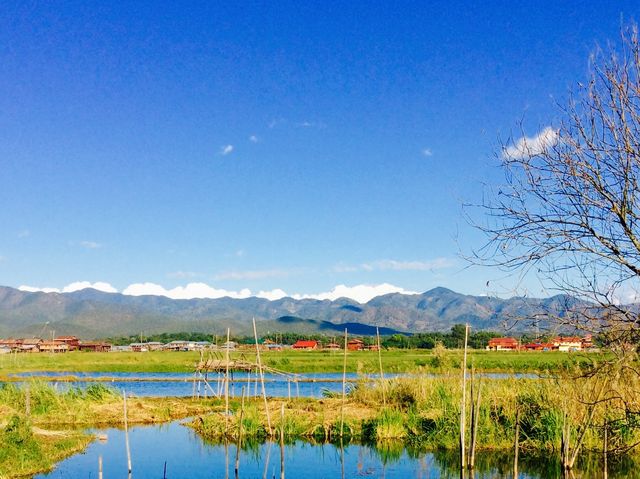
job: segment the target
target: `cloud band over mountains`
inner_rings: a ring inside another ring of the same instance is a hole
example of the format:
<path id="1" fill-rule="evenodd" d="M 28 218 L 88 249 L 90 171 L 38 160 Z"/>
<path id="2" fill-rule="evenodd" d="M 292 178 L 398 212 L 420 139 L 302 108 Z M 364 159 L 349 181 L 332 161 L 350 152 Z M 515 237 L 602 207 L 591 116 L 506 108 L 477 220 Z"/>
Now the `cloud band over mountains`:
<path id="1" fill-rule="evenodd" d="M 376 284 L 364 284 L 349 286 L 342 284 L 335 286 L 332 290 L 315 294 L 289 294 L 281 289 L 253 292 L 247 288 L 236 291 L 216 288 L 201 282 L 188 283 L 187 285 L 168 289 L 156 283 L 147 282 L 131 284 L 120 292 L 125 295 L 136 296 L 150 295 L 155 296 L 163 296 L 173 299 L 215 299 L 225 297 L 240 299 L 255 297 L 273 300 L 289 297 L 296 299 L 308 299 L 333 300 L 344 297 L 354 300 L 361 303 L 366 303 L 375 297 L 391 293 L 410 294 L 420 294 L 388 283 Z M 63 288 L 37 287 L 22 285 L 18 287 L 20 291 L 54 293 L 70 293 L 89 288 L 108 293 L 119 293 L 117 289 L 108 283 L 104 282 L 95 282 L 81 281 L 69 284 Z"/>

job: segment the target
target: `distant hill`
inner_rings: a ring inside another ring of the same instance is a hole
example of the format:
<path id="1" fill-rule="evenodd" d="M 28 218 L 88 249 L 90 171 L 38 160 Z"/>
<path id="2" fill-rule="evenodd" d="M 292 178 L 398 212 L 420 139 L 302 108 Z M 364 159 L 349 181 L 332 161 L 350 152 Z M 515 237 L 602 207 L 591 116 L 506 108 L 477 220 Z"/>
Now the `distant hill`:
<path id="1" fill-rule="evenodd" d="M 390 334 L 397 331 L 406 332 L 447 331 L 456 323 L 468 323 L 475 329 L 500 331 L 509 323 L 515 332 L 527 329 L 538 315 L 550 312 L 561 315 L 569 308 L 578 304 L 575 299 L 562 295 L 541 299 L 516 297 L 508 299 L 463 295 L 445 288 L 436 288 L 421 294 L 407 295 L 396 293 L 379 296 L 364 304 L 343 297 L 334 301 L 324 300 L 283 298 L 275 301 L 259 298 L 234 299 L 230 298 L 177 300 L 159 296 L 131 296 L 88 289 L 71 293 L 24 292 L 10 287 L 0 287 L 0 336 L 39 335 L 44 330 L 55 330 L 56 334 L 72 334 L 86 338 L 136 334 L 141 332 L 154 333 L 188 331 L 223 334 L 228 326 L 237 335 L 252 334 L 251 318 L 255 317 L 261 332 L 287 331 L 305 333 L 333 333 L 347 328 L 355 334 L 375 334 L 375 326 L 382 328 L 380 334 Z M 514 318 L 525 318 L 514 324 Z"/>

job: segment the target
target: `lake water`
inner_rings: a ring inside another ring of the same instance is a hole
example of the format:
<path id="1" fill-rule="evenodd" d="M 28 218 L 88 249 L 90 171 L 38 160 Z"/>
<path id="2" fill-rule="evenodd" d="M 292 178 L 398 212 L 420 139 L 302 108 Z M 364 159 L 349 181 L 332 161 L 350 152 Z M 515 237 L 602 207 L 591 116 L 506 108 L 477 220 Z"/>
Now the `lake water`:
<path id="1" fill-rule="evenodd" d="M 397 443 L 375 446 L 353 444 L 342 446 L 332 444 L 316 445 L 299 441 L 284 447 L 286 478 L 322 479 L 327 478 L 459 478 L 456 453 L 452 452 L 428 452 L 407 449 Z M 189 428 L 176 422 L 163 425 L 134 427 L 129 431 L 133 468 L 132 479 L 162 479 L 166 462 L 166 479 L 185 478 L 233 478 L 236 450 L 235 444 L 211 444 L 204 441 Z M 98 478 L 98 457 L 102 455 L 104 479 L 125 478 L 127 473 L 124 433 L 116 428 L 100 431 L 108 436 L 107 442 L 93 442 L 84 453 L 63 460 L 52 473 L 37 475 L 37 479 L 77 479 Z M 280 478 L 280 449 L 278 443 L 253 444 L 241 449 L 239 478 Z M 512 458 L 506 454 L 480 453 L 474 478 L 512 478 Z M 560 478 L 558 462 L 547 458 L 534 458 L 523 456 L 521 460 L 519 478 L 525 479 Z M 640 478 L 639 468 L 627 463 L 614 465 L 609 473 L 609 479 Z M 575 472 L 574 478 L 603 477 L 598 470 L 598 458 L 594 457 L 582 464 L 583 469 Z"/>
<path id="2" fill-rule="evenodd" d="M 183 373 L 94 372 L 31 372 L 13 375 L 22 378 L 33 377 L 49 379 L 54 386 L 60 390 L 64 390 L 70 387 L 85 387 L 99 379 L 101 384 L 108 385 L 119 390 L 126 390 L 128 394 L 143 397 L 187 397 L 195 394 L 211 396 L 217 394 L 219 386 L 218 379 L 223 376 L 216 374 L 208 374 L 209 388 L 202 382 L 194 388 L 193 374 Z M 340 393 L 342 389 L 342 373 L 310 373 L 287 376 L 265 373 L 266 394 L 271 397 L 305 397 L 318 398 L 327 393 Z M 233 373 L 230 383 L 230 396 L 237 396 L 241 395 L 241 389 L 244 385 L 249 396 L 261 395 L 261 389 L 255 374 L 248 374 L 244 372 Z M 362 377 L 355 373 L 347 373 L 347 388 L 351 387 Z M 501 373 L 488 373 L 483 376 L 490 378 L 499 379 L 515 376 Z M 537 378 L 538 376 L 527 374 L 514 375 L 520 378 Z M 58 381 L 54 378 L 74 378 L 76 381 Z M 401 375 L 388 373 L 385 378 L 392 378 Z"/>

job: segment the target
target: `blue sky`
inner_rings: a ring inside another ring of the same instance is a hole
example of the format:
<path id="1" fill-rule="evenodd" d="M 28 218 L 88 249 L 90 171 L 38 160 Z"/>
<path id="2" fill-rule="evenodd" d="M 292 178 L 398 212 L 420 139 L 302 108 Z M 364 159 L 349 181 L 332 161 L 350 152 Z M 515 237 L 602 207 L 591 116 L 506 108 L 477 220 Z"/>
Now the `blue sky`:
<path id="1" fill-rule="evenodd" d="M 462 201 L 480 202 L 483 183 L 496 184 L 503 179 L 494 153 L 522 119 L 530 137 L 558 121 L 557 103 L 565 102 L 569 89 L 587 76 L 588 57 L 597 45 L 616 40 L 622 22 L 638 17 L 637 2 L 304 2 L 166 2 L 81 2 L 3 4 L 0 22 L 0 285 L 61 288 L 83 280 L 107 290 L 165 293 L 176 297 L 261 294 L 273 298 L 284 293 L 305 295 L 333 292 L 363 299 L 389 290 L 422 291 L 441 285 L 469 294 L 485 294 L 490 279 L 493 293 L 507 294 L 518 285 L 535 295 L 544 294 L 533 278 L 522 284 L 493 270 L 467 268 L 460 255 L 483 241 L 461 216 Z"/>

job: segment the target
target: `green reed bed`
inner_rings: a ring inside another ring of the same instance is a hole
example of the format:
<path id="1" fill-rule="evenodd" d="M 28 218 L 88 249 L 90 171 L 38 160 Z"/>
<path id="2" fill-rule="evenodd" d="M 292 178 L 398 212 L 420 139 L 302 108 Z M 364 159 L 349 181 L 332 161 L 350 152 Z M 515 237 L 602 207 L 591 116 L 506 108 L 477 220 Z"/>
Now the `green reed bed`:
<path id="1" fill-rule="evenodd" d="M 477 444 L 478 450 L 510 450 L 513 446 L 517 411 L 520 411 L 520 449 L 531 452 L 559 451 L 562 428 L 566 417 L 574 438 L 581 434 L 581 428 L 585 425 L 583 449 L 597 451 L 602 447 L 603 423 L 615 413 L 618 405 L 611 404 L 599 406 L 591 413 L 593 388 L 601 389 L 599 385 L 576 379 L 525 379 L 512 377 L 501 379 L 483 379 L 474 386 L 482 389 L 482 399 L 479 410 Z M 438 377 L 406 377 L 380 381 L 361 380 L 349 394 L 344 410 L 344 436 L 364 441 L 400 440 L 406 445 L 436 449 L 458 449 L 461 393 L 460 375 L 453 375 Z M 308 437 L 338 439 L 343 409 L 341 399 L 333 397 L 320 400 L 271 401 L 269 408 L 272 422 L 273 435 L 279 434 L 280 423 L 279 413 L 281 404 L 285 405 L 285 438 Z M 226 422 L 223 409 L 197 419 L 192 425 L 201 435 L 211 438 L 219 437 L 236 438 L 239 430 L 238 418 L 240 413 L 238 402 L 233 401 Z M 617 417 L 617 422 L 609 424 L 609 440 L 620 452 L 640 439 L 640 434 L 633 419 Z M 259 401 L 248 401 L 244 412 L 243 437 L 267 437 L 266 413 Z"/>

